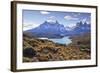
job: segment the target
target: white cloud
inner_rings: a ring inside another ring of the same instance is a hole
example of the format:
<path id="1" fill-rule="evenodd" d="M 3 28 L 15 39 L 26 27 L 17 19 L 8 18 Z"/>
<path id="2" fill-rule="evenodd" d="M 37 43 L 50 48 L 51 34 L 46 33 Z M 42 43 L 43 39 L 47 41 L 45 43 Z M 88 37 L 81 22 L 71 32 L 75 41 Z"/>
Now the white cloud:
<path id="1" fill-rule="evenodd" d="M 57 21 L 50 19 L 48 19 L 47 22 L 51 22 L 55 23 Z"/>
<path id="2" fill-rule="evenodd" d="M 76 24 L 70 24 L 66 26 L 66 30 L 70 31 L 73 30 L 76 26 Z"/>
<path id="3" fill-rule="evenodd" d="M 83 20 L 82 18 L 82 23 L 86 22 L 87 20 L 85 17 Z"/>
<path id="4" fill-rule="evenodd" d="M 48 17 L 51 19 L 55 19 L 57 17 L 53 16 Z"/>
<path id="5" fill-rule="evenodd" d="M 46 14 L 50 14 L 50 12 L 46 11 L 40 11 L 40 13 L 46 15 Z"/>
<path id="6" fill-rule="evenodd" d="M 38 24 L 30 23 L 25 23 L 27 24 L 23 24 L 23 31 L 24 31 L 35 28 L 39 26 Z"/>
<path id="7" fill-rule="evenodd" d="M 80 13 L 72 13 L 73 16 L 76 17 L 80 16 L 82 14 Z"/>
<path id="8" fill-rule="evenodd" d="M 66 25 L 71 28 L 71 27 L 75 27 L 77 25 L 75 24 L 68 24 L 70 25 Z"/>
<path id="9" fill-rule="evenodd" d="M 54 22 L 55 24 L 56 20 L 56 17 L 54 16 L 50 16 L 49 18 L 48 16 L 47 22 Z"/>
<path id="10" fill-rule="evenodd" d="M 32 26 L 32 24 L 24 24 L 23 27 L 28 27 Z"/>
<path id="11" fill-rule="evenodd" d="M 78 20 L 78 18 L 66 15 L 64 18 L 64 19 L 69 20 Z"/>

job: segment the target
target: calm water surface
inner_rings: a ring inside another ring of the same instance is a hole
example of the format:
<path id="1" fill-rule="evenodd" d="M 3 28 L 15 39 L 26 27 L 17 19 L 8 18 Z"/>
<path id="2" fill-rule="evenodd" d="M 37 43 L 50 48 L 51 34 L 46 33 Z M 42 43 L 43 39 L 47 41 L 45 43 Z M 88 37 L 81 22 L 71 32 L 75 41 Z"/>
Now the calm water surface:
<path id="1" fill-rule="evenodd" d="M 56 43 L 62 44 L 66 44 L 67 45 L 71 43 L 72 42 L 70 38 L 69 40 L 69 37 L 64 37 L 60 39 L 48 39 Z"/>

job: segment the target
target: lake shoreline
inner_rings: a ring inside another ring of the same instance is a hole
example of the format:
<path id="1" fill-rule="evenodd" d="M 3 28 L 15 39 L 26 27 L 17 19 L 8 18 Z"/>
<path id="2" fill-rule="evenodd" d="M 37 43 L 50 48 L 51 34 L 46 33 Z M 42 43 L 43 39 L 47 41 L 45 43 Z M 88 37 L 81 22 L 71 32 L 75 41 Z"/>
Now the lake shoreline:
<path id="1" fill-rule="evenodd" d="M 58 43 L 55 43 L 47 39 L 29 38 L 29 37 L 23 36 L 24 38 L 23 38 L 23 53 L 24 55 L 23 55 L 23 62 L 65 61 L 64 60 L 86 60 L 86 59 L 91 59 L 91 52 L 86 49 L 84 49 L 84 47 L 88 47 L 83 44 L 83 48 L 81 46 L 82 43 L 80 44 L 80 46 L 77 46 L 76 43 L 73 43 L 73 42 L 68 45 L 65 45 L 65 44 L 58 44 Z M 80 42 L 86 43 L 88 40 L 86 39 L 86 42 L 84 41 L 84 39 L 79 40 Z M 83 51 L 82 49 L 84 49 Z M 81 37 L 81 38 L 83 38 Z M 73 40 L 73 38 L 72 39 Z M 87 38 L 87 37 L 86 37 Z M 89 46 L 89 45 L 88 45 Z M 81 48 L 82 48 L 82 49 Z"/>

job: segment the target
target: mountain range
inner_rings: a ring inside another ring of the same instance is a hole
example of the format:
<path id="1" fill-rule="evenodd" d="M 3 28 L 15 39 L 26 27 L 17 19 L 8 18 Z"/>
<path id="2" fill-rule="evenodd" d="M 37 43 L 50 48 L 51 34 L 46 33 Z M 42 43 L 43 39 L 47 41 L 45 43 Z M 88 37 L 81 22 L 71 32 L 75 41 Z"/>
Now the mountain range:
<path id="1" fill-rule="evenodd" d="M 69 27 L 64 27 L 64 25 L 59 23 L 58 21 L 54 22 L 48 22 L 46 21 L 39 26 L 35 28 L 28 30 L 24 31 L 24 34 L 32 37 L 38 37 L 42 38 L 40 37 L 45 38 L 61 38 L 65 36 L 69 36 L 78 35 L 85 33 L 87 33 L 91 31 L 90 28 L 90 24 L 89 24 L 86 22 L 83 23 L 82 21 L 76 23 L 76 25 L 73 29 Z M 72 30 L 69 30 L 70 29 Z"/>

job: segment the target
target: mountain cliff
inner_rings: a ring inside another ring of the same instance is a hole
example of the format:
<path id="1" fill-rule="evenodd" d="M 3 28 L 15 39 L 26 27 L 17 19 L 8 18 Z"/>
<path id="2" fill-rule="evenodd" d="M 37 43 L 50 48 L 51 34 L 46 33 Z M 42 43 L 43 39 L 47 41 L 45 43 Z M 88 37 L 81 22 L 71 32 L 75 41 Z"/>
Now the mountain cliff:
<path id="1" fill-rule="evenodd" d="M 80 21 L 81 22 L 76 23 L 76 25 L 72 30 L 72 27 L 65 28 L 64 25 L 59 23 L 58 21 L 54 22 L 48 22 L 46 21 L 39 26 L 33 29 L 32 29 L 25 31 L 24 30 L 24 34 L 25 34 L 32 37 L 38 37 L 42 38 L 40 37 L 45 38 L 61 38 L 65 36 L 71 36 L 78 35 L 86 33 L 89 33 L 91 31 L 90 26 L 91 25 L 86 22 L 84 22 L 84 23 Z"/>
<path id="2" fill-rule="evenodd" d="M 65 36 L 65 32 L 66 34 L 67 32 L 64 26 L 65 25 L 60 24 L 58 21 L 54 22 L 49 22 L 45 21 L 44 23 L 37 27 L 33 29 L 25 31 L 24 34 L 27 33 L 34 37 L 39 37 L 52 38 L 60 38 Z"/>

